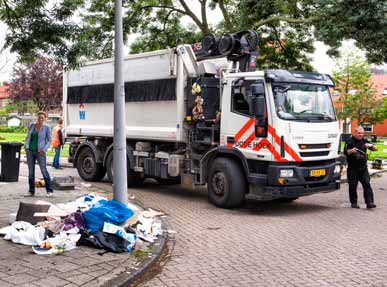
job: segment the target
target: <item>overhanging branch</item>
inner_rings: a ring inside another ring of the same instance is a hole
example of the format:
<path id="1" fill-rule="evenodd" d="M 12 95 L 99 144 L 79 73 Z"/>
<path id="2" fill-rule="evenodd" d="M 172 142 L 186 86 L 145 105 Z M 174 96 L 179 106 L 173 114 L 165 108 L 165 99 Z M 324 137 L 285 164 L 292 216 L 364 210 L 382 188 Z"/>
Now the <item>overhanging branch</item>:
<path id="1" fill-rule="evenodd" d="M 185 14 L 189 16 L 197 25 L 202 31 L 203 33 L 207 33 L 209 31 L 208 24 L 206 27 L 200 20 L 192 11 L 188 6 L 184 0 L 179 0 L 180 5 L 181 4 L 185 11 Z"/>
<path id="2" fill-rule="evenodd" d="M 226 8 L 225 8 L 223 0 L 219 0 L 218 3 L 218 4 L 223 16 L 226 28 L 231 32 L 233 32 L 235 30 L 233 24 L 232 24 L 228 13 Z"/>
<path id="3" fill-rule="evenodd" d="M 265 25 L 270 24 L 275 22 L 279 22 L 281 21 L 294 24 L 301 24 L 310 23 L 316 20 L 317 18 L 318 17 L 301 18 L 303 19 L 297 18 L 291 18 L 283 16 L 273 16 L 273 17 L 257 22 L 255 25 L 256 28 Z"/>

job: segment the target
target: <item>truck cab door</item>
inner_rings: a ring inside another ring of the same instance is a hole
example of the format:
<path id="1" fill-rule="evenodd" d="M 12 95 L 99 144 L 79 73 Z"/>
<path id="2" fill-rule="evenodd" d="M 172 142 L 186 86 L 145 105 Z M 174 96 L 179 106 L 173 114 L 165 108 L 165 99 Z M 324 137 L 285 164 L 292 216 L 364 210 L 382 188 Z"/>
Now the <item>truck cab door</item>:
<path id="1" fill-rule="evenodd" d="M 242 78 L 234 81 L 229 85 L 225 85 L 223 89 L 222 102 L 221 133 L 221 139 L 220 144 L 229 148 L 235 148 L 241 151 L 247 159 L 257 160 L 264 160 L 268 161 L 272 160 L 272 155 L 268 149 L 271 144 L 267 139 L 269 119 L 270 119 L 267 107 L 267 102 L 265 98 L 264 85 L 263 80 L 247 80 Z M 259 96 L 253 94 L 256 83 L 259 84 L 262 92 Z"/>

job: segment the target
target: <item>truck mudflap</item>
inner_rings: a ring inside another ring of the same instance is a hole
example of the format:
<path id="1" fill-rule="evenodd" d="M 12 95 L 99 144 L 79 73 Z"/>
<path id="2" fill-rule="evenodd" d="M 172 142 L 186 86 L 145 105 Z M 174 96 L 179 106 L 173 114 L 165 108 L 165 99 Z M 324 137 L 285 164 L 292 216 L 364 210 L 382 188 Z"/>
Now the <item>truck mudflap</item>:
<path id="1" fill-rule="evenodd" d="M 287 163 L 282 164 L 278 163 L 269 165 L 267 169 L 267 175 L 263 176 L 254 176 L 254 174 L 250 174 L 248 178 L 250 185 L 249 192 L 245 197 L 262 201 L 267 201 L 284 198 L 295 198 L 322 192 L 329 192 L 337 190 L 340 188 L 340 173 L 338 172 L 339 166 L 337 162 L 333 161 L 325 161 L 318 164 L 293 163 L 295 164 Z"/>

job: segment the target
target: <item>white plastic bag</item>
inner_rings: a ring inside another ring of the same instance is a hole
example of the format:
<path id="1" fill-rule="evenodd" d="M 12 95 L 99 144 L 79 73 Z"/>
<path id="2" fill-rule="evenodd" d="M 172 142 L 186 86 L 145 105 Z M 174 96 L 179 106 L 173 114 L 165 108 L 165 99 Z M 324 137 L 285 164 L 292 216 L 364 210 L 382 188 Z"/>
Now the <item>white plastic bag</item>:
<path id="1" fill-rule="evenodd" d="M 4 239 L 7 240 L 11 240 L 12 242 L 27 245 L 40 245 L 44 239 L 45 229 L 41 227 L 36 227 L 27 222 L 21 221 L 17 221 L 12 224 L 8 234 L 5 235 Z"/>
<path id="2" fill-rule="evenodd" d="M 79 240 L 81 236 L 79 233 L 79 229 L 75 227 L 75 228 L 71 229 L 67 231 L 63 231 L 59 234 L 54 237 L 46 239 L 45 242 L 49 242 L 51 247 L 52 248 L 42 248 L 36 247 L 38 248 L 32 247 L 32 248 L 35 253 L 39 255 L 43 255 L 58 254 L 75 249 L 77 247 L 76 244 L 78 240 Z"/>

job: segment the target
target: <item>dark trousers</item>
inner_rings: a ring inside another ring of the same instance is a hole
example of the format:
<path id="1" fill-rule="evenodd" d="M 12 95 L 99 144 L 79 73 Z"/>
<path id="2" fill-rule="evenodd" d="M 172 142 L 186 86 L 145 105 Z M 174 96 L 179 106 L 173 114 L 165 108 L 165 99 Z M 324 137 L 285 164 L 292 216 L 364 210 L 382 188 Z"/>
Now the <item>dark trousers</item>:
<path id="1" fill-rule="evenodd" d="M 350 202 L 353 203 L 357 203 L 357 187 L 359 180 L 363 187 L 364 196 L 364 200 L 366 204 L 370 204 L 374 203 L 373 191 L 372 190 L 370 183 L 370 176 L 367 168 L 361 169 L 356 168 L 352 167 L 348 167 L 347 171 L 347 175 L 349 187 L 349 192 Z"/>
<path id="2" fill-rule="evenodd" d="M 55 168 L 59 168 L 60 166 L 60 157 L 61 145 L 57 146 L 59 147 L 55 147 L 55 153 L 52 166 Z"/>
<path id="3" fill-rule="evenodd" d="M 41 155 L 36 151 L 28 151 L 27 156 L 27 160 L 29 172 L 29 192 L 33 194 L 35 193 L 35 165 L 36 161 L 38 162 L 41 172 L 45 181 L 46 190 L 49 194 L 53 192 L 50 175 L 49 174 L 46 167 L 46 156 L 45 154 Z"/>

